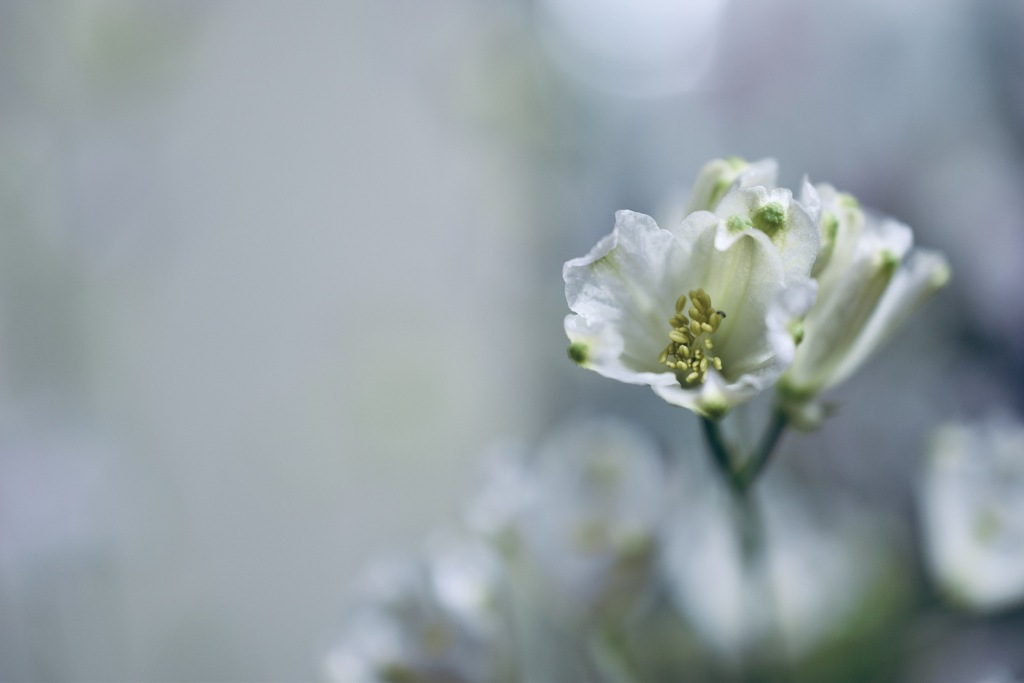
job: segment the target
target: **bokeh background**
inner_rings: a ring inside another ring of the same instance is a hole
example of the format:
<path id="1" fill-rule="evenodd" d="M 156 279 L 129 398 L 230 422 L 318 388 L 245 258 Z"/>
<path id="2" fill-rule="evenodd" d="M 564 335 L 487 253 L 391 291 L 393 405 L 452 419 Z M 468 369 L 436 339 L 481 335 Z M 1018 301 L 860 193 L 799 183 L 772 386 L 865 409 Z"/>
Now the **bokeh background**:
<path id="1" fill-rule="evenodd" d="M 322 654 L 344 616 L 347 592 L 367 558 L 402 551 L 457 513 L 487 445 L 506 435 L 536 440 L 565 416 L 594 411 L 625 416 L 674 444 L 699 441 L 692 417 L 661 403 L 645 388 L 621 386 L 575 367 L 564 357 L 562 261 L 582 254 L 612 227 L 614 210 L 627 207 L 672 223 L 702 162 L 723 155 L 778 158 L 784 184 L 825 180 L 915 227 L 918 243 L 946 251 L 955 279 L 869 366 L 833 395 L 841 413 L 814 436 L 789 436 L 780 460 L 800 477 L 915 523 L 912 493 L 927 436 L 942 420 L 1024 412 L 1024 4 L 1010 0 L 770 0 L 301 0 L 0 0 L 0 680 L 296 680 L 317 678 Z M 958 681 L 942 656 L 962 662 L 1013 649 L 1024 631 L 1019 617 L 971 626 L 929 666 Z"/>

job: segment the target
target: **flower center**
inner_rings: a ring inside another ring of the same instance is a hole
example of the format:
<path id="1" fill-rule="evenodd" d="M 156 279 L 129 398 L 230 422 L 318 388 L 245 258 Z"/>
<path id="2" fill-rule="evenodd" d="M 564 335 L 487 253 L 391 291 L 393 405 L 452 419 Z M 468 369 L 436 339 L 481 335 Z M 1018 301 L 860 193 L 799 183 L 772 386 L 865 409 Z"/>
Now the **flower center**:
<path id="1" fill-rule="evenodd" d="M 717 371 L 722 371 L 722 360 L 711 353 L 714 347 L 711 337 L 726 316 L 723 311 L 718 311 L 712 306 L 710 296 L 701 288 L 680 296 L 676 301 L 675 314 L 669 321 L 672 328 L 668 335 L 671 343 L 659 355 L 659 363 L 667 366 L 675 371 L 682 386 L 704 383 L 709 368 L 714 367 Z M 688 297 L 691 303 L 687 311 L 689 317 L 683 313 Z"/>

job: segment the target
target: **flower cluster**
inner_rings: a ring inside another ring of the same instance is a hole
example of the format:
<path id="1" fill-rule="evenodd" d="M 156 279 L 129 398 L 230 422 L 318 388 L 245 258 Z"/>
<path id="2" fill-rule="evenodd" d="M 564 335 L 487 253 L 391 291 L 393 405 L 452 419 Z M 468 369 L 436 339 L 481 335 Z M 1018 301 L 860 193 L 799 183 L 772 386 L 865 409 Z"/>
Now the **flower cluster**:
<path id="1" fill-rule="evenodd" d="M 818 397 L 850 376 L 909 315 L 949 280 L 945 257 L 914 245 L 910 227 L 862 208 L 855 197 L 805 179 L 798 193 L 776 186 L 776 162 L 721 159 L 706 164 L 696 181 L 685 219 L 673 229 L 662 229 L 649 216 L 620 210 L 613 230 L 586 255 L 564 264 L 570 358 L 584 367 L 621 382 L 649 385 L 664 400 L 699 414 L 710 460 L 667 451 L 630 426 L 608 418 L 577 421 L 551 436 L 538 450 L 508 446 L 491 458 L 482 484 L 460 521 L 458 532 L 408 564 L 375 571 L 344 637 L 327 659 L 327 674 L 337 681 L 387 682 L 725 680 L 788 680 L 796 683 L 906 680 L 917 664 L 914 645 L 934 629 L 921 604 L 934 616 L 942 603 L 919 600 L 905 530 L 876 511 L 866 512 L 830 493 L 826 506 L 817 505 L 784 473 L 753 488 L 788 424 L 813 429 L 825 413 Z M 981 615 L 1024 605 L 1024 428 L 1005 421 L 981 426 L 945 426 L 935 437 L 919 491 L 926 569 L 945 604 Z M 771 388 L 777 402 L 760 443 L 744 456 L 718 420 L 731 410 Z M 1014 680 L 1013 661 L 998 661 L 986 680 Z M 956 640 L 958 629 L 946 627 L 940 637 Z"/>
<path id="2" fill-rule="evenodd" d="M 676 228 L 662 229 L 647 215 L 626 211 L 617 212 L 614 230 L 583 257 L 568 261 L 562 270 L 570 313 L 565 320 L 570 357 L 581 366 L 622 382 L 648 385 L 666 401 L 715 419 L 769 387 L 778 387 L 780 399 L 794 415 L 807 415 L 815 397 L 848 377 L 912 311 L 948 281 L 949 269 L 942 255 L 914 247 L 909 227 L 862 209 L 854 198 L 825 184 L 813 185 L 805 180 L 798 197 L 788 189 L 776 187 L 776 165 L 772 159 L 750 164 L 737 158 L 707 163 L 697 179 L 686 218 Z"/>
<path id="3" fill-rule="evenodd" d="M 777 620 L 767 631 L 753 632 L 748 607 L 736 598 L 744 594 L 744 572 L 738 540 L 730 533 L 730 504 L 712 484 L 714 475 L 688 453 L 665 453 L 637 429 L 613 419 L 590 418 L 562 427 L 537 449 L 503 448 L 487 461 L 482 482 L 467 507 L 457 534 L 433 541 L 424 555 L 403 563 L 373 568 L 343 637 L 326 659 L 327 676 L 340 682 L 463 682 L 679 680 L 712 681 L 731 679 L 745 651 L 773 646 L 772 656 L 801 663 L 795 681 L 852 681 L 879 663 L 863 653 L 890 638 L 909 602 L 908 582 L 880 520 L 850 513 L 823 515 L 806 501 L 798 487 L 778 480 L 766 491 L 767 577 Z M 866 622 L 861 610 L 872 607 L 872 619 Z"/>

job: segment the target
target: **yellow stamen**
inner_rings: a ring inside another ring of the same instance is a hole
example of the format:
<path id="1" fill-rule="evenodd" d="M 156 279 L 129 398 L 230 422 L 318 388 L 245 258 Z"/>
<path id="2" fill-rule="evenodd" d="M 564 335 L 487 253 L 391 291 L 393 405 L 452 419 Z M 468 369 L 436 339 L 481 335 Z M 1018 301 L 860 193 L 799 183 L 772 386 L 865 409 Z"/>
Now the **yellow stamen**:
<path id="1" fill-rule="evenodd" d="M 669 321 L 672 328 L 668 334 L 670 342 L 659 356 L 659 363 L 675 370 L 681 385 L 686 386 L 704 382 L 709 368 L 722 371 L 722 360 L 709 352 L 715 347 L 711 338 L 727 315 L 722 311 L 716 310 L 711 304 L 711 297 L 701 288 L 680 296 L 675 303 L 675 314 Z M 687 310 L 689 318 L 682 312 L 686 305 L 687 298 L 691 303 Z"/>

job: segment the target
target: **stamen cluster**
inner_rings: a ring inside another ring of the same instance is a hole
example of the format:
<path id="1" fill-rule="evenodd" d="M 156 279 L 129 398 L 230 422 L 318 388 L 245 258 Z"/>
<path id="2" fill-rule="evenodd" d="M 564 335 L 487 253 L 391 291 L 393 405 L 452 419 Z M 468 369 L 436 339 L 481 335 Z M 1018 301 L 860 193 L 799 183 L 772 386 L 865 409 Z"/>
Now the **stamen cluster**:
<path id="1" fill-rule="evenodd" d="M 723 370 L 721 358 L 710 354 L 714 347 L 711 336 L 719 327 L 726 314 L 712 307 L 710 296 L 701 288 L 682 295 L 677 300 L 675 306 L 675 315 L 668 321 L 673 328 L 668 334 L 671 343 L 659 355 L 659 362 L 674 370 L 679 378 L 681 384 L 685 386 L 704 383 L 710 366 L 719 371 Z M 689 317 L 683 313 L 688 297 L 691 303 L 687 311 Z"/>

